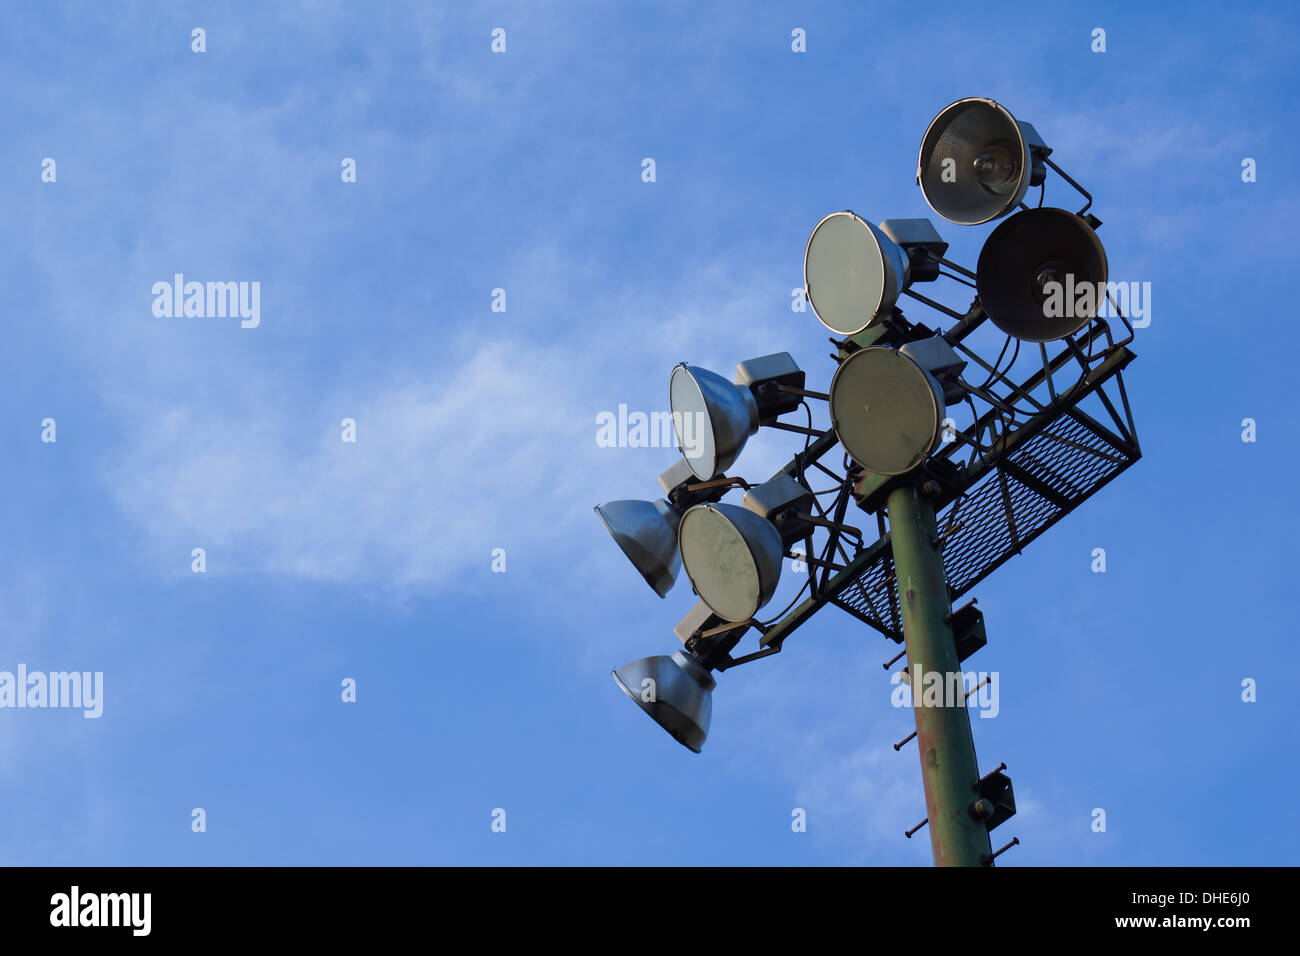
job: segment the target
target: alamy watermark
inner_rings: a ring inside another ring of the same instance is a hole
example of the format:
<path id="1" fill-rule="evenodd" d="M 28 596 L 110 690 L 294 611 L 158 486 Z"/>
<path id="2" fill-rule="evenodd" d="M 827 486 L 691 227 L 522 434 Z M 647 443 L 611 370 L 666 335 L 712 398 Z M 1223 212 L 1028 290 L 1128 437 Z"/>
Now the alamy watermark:
<path id="1" fill-rule="evenodd" d="M 913 696 L 913 684 L 907 675 L 900 671 L 892 674 L 891 683 L 896 687 L 891 693 L 891 702 L 894 707 L 963 707 L 978 710 L 981 718 L 994 718 L 1000 713 L 999 692 L 999 672 L 922 672 L 919 702 L 915 702 Z"/>
<path id="2" fill-rule="evenodd" d="M 155 317 L 187 317 L 212 318 L 239 317 L 242 328 L 256 328 L 260 323 L 260 281 L 240 281 L 210 282 L 185 281 L 183 273 L 175 273 L 171 283 L 161 280 L 153 284 L 152 293 L 155 297 L 152 308 Z"/>
<path id="3" fill-rule="evenodd" d="M 151 892 L 98 893 L 81 891 L 79 885 L 72 885 L 68 893 L 56 893 L 50 897 L 51 910 L 49 921 L 52 927 L 113 927 L 130 928 L 134 937 L 148 936 L 151 931 Z"/>
<path id="4" fill-rule="evenodd" d="M 660 447 L 681 448 L 688 458 L 696 457 L 701 451 L 706 435 L 710 434 L 710 424 L 707 413 L 702 411 L 691 413 L 661 411 L 649 412 L 635 411 L 629 412 L 627 404 L 619 404 L 617 413 L 605 410 L 596 415 L 596 443 L 598 447 Z"/>
<path id="5" fill-rule="evenodd" d="M 103 710 L 103 672 L 28 672 L 26 664 L 19 663 L 16 673 L 0 669 L 0 708 L 82 708 L 84 718 L 100 718 Z"/>
<path id="6" fill-rule="evenodd" d="M 1151 282 L 1097 282 L 1087 281 L 1076 283 L 1073 273 L 1067 273 L 1064 283 L 1052 280 L 1042 284 L 1044 316 L 1050 318 L 1072 317 L 1083 318 L 1115 318 L 1121 315 L 1129 319 L 1134 328 L 1149 327 L 1151 316 Z"/>

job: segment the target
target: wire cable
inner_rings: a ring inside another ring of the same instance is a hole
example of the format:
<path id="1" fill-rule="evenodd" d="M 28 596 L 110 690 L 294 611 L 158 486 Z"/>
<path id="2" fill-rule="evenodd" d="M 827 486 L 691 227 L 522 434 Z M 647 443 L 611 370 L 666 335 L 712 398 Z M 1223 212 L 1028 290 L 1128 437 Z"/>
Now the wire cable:
<path id="1" fill-rule="evenodd" d="M 1012 340 L 1012 336 L 1008 334 L 1001 351 L 993 364 L 993 370 L 986 381 L 979 386 L 980 390 L 988 389 L 995 379 L 1001 375 L 1005 375 L 1005 372 L 1000 371 L 1001 363 Z M 1017 353 L 1018 355 L 1019 340 L 1017 340 Z M 1011 364 L 1014 364 L 1014 356 Z"/>
<path id="2" fill-rule="evenodd" d="M 760 628 L 765 628 L 769 627 L 781 619 L 790 611 L 803 595 L 804 591 L 808 589 L 810 582 L 810 577 L 804 583 L 794 597 L 789 603 L 780 613 L 766 621 L 759 623 Z M 809 565 L 806 572 L 811 576 L 812 570 Z"/>

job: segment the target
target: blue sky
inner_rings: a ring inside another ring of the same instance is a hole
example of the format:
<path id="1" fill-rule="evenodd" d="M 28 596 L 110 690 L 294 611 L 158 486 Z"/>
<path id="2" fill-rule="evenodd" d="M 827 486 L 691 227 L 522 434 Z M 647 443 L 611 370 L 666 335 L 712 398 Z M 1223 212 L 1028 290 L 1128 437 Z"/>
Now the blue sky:
<path id="1" fill-rule="evenodd" d="M 656 729 L 612 683 L 610 667 L 677 647 L 671 628 L 694 601 L 683 582 L 662 602 L 635 576 L 590 510 L 598 501 L 653 497 L 673 448 L 598 448 L 595 416 L 609 409 L 663 410 L 671 366 L 684 360 L 730 375 L 739 359 L 789 350 L 820 389 L 834 371 L 822 325 L 789 309 L 810 228 L 827 212 L 850 207 L 870 219 L 928 216 L 968 268 L 992 226 L 959 228 L 931 214 L 913 180 L 917 144 L 932 115 L 960 96 L 989 95 L 1035 125 L 1065 169 L 1092 191 L 1113 278 L 1152 283 L 1152 313 L 1127 379 L 1145 459 L 976 589 L 991 641 L 967 666 L 1000 672 L 1000 715 L 974 723 L 981 767 L 1007 761 L 1021 812 L 993 835 L 1008 865 L 1295 864 L 1300 822 L 1283 799 L 1297 784 L 1292 490 L 1296 465 L 1289 285 L 1298 202 L 1293 108 L 1300 26 L 1288 4 L 1019 5 L 916 4 L 286 4 L 15 4 L 0 41 L 7 124 L 0 165 L 9 325 L 3 367 L 2 669 L 103 671 L 103 717 L 67 710 L 0 710 L 0 802 L 15 834 L 0 854 L 10 864 L 929 864 L 929 841 L 901 836 L 925 815 L 915 749 L 893 752 L 912 715 L 890 705 L 889 643 L 835 608 L 824 610 L 775 657 L 720 674 L 710 739 L 697 757 Z M 152 284 L 180 272 L 192 279 L 261 282 L 261 323 L 154 316 Z M 800 444 L 793 435 L 761 432 L 732 473 L 765 478 Z M 1076 204 L 1060 180 L 1049 180 L 1047 204 Z M 1258 182 L 1241 182 L 1242 158 L 1257 160 Z M 807 810 L 807 833 L 791 832 L 791 809 Z M 1095 547 L 1107 549 L 1107 573 L 1089 571 Z M 1258 702 L 1240 701 L 1244 677 L 1258 681 Z M 507 53 L 490 52 L 494 27 L 506 29 Z M 792 29 L 807 31 L 807 53 L 790 51 Z M 357 183 L 340 181 L 343 158 L 356 159 Z M 1107 30 L 1107 52 L 1090 51 L 1093 28 Z M 1257 419 L 1258 441 L 1240 440 L 1244 417 Z M 42 419 L 57 420 L 57 442 L 41 442 Z M 206 53 L 191 52 L 192 28 L 206 29 Z M 491 572 L 493 548 L 506 549 L 507 573 Z M 357 681 L 357 703 L 339 700 L 345 677 Z M 908 317 L 933 324 L 938 316 L 913 302 Z M 206 549 L 206 573 L 190 571 L 194 547 Z M 358 441 L 340 441 L 340 420 L 351 417 Z M 506 833 L 491 832 L 493 809 L 506 809 Z M 642 158 L 655 158 L 656 182 L 641 181 Z"/>

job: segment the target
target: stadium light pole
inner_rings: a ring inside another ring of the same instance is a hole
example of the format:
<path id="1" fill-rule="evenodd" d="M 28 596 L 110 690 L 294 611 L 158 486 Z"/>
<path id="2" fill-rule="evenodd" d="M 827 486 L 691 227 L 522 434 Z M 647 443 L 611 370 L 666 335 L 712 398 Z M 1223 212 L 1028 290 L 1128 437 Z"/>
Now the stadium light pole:
<path id="1" fill-rule="evenodd" d="M 887 498 L 887 511 L 911 687 L 926 806 L 934 862 L 941 866 L 982 866 L 991 854 L 989 832 L 977 808 L 979 772 L 965 695 L 950 700 L 951 675 L 961 675 L 954 636 L 933 502 L 921 485 L 911 481 L 893 490 Z M 935 674 L 941 697 L 938 705 L 924 702 L 924 685 Z"/>

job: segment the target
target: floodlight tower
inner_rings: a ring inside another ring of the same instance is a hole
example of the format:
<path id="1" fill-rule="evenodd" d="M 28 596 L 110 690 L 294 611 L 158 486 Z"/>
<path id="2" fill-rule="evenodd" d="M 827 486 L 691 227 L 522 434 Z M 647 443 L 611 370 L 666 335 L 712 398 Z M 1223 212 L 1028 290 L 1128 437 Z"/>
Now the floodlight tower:
<path id="1" fill-rule="evenodd" d="M 852 459 L 882 482 L 906 653 L 933 857 L 937 865 L 979 866 L 992 857 L 985 803 L 980 803 L 978 766 L 964 692 L 958 699 L 953 680 L 961 675 L 933 499 L 939 485 L 920 467 L 941 444 L 946 393 L 953 393 L 965 363 L 941 337 L 906 340 L 902 325 L 893 321 L 895 302 L 926 260 L 946 252 L 946 246 L 928 221 L 888 221 L 878 228 L 848 212 L 825 217 L 811 234 L 805 254 L 806 295 L 818 318 L 829 328 L 865 344 L 842 360 L 831 384 L 829 400 L 833 429 Z M 937 703 L 926 700 L 926 684 L 934 680 L 941 694 Z"/>
<path id="2" fill-rule="evenodd" d="M 786 352 L 741 362 L 735 381 L 682 363 L 671 374 L 671 406 L 684 459 L 659 478 L 666 497 L 656 502 L 614 502 L 596 510 L 640 574 L 662 598 L 683 567 L 700 602 L 673 629 L 684 647 L 671 655 L 639 659 L 613 673 L 620 687 L 681 744 L 699 753 L 709 730 L 716 673 L 778 653 L 789 636 L 826 604 L 833 604 L 900 645 L 908 663 L 899 676 L 910 682 L 916 730 L 893 749 L 917 740 L 928 815 L 906 837 L 928 825 L 936 865 L 988 866 L 1018 839 L 991 853 L 990 832 L 1016 813 L 1005 762 L 981 777 L 972 734 L 961 663 L 987 643 L 983 617 L 973 599 L 955 610 L 953 603 L 1142 456 L 1121 374 L 1132 358 L 1133 327 L 1108 292 L 1103 294 L 1128 333 L 1118 338 L 1102 314 L 1103 292 L 1063 311 L 1047 304 L 1062 284 L 1105 289 L 1109 269 L 1090 195 L 1059 167 L 1036 130 L 990 99 L 968 96 L 937 114 L 922 139 L 916 179 L 930 208 L 952 223 L 971 227 L 1003 219 L 984 242 L 975 273 L 945 258 L 948 247 L 927 219 L 890 219 L 876 225 L 848 210 L 827 215 L 811 231 L 804 257 L 805 295 L 819 321 L 834 334 L 836 369 L 827 393 L 806 390 L 803 373 Z M 758 485 L 725 474 L 762 425 L 805 434 L 804 446 L 778 474 Z M 756 617 L 778 588 L 783 556 L 807 561 L 808 578 L 790 606 L 770 622 Z M 965 313 L 951 309 L 912 288 L 942 276 L 973 288 L 978 294 Z M 1087 200 L 1077 212 L 1042 205 L 1048 168 Z M 987 321 L 1007 336 L 1001 354 L 990 364 L 964 341 Z M 955 321 L 943 332 L 909 321 L 897 305 L 904 294 Z M 880 537 L 871 544 L 845 520 L 849 503 L 877 519 Z M 1023 342 L 1036 346 L 1041 365 L 1025 378 L 1013 377 Z M 807 399 L 827 401 L 831 428 L 814 430 Z M 837 480 L 837 487 L 814 492 L 806 476 L 815 468 Z M 819 461 L 838 444 L 846 452 L 842 476 Z M 732 656 L 750 629 L 759 631 L 758 651 Z M 808 428 L 777 420 L 800 406 L 808 410 Z M 746 490 L 740 506 L 720 501 L 737 487 Z M 1031 187 L 1042 187 L 1035 209 L 1023 202 Z M 972 362 L 976 367 L 980 385 L 962 376 Z M 825 508 L 818 496 L 836 495 Z"/>

